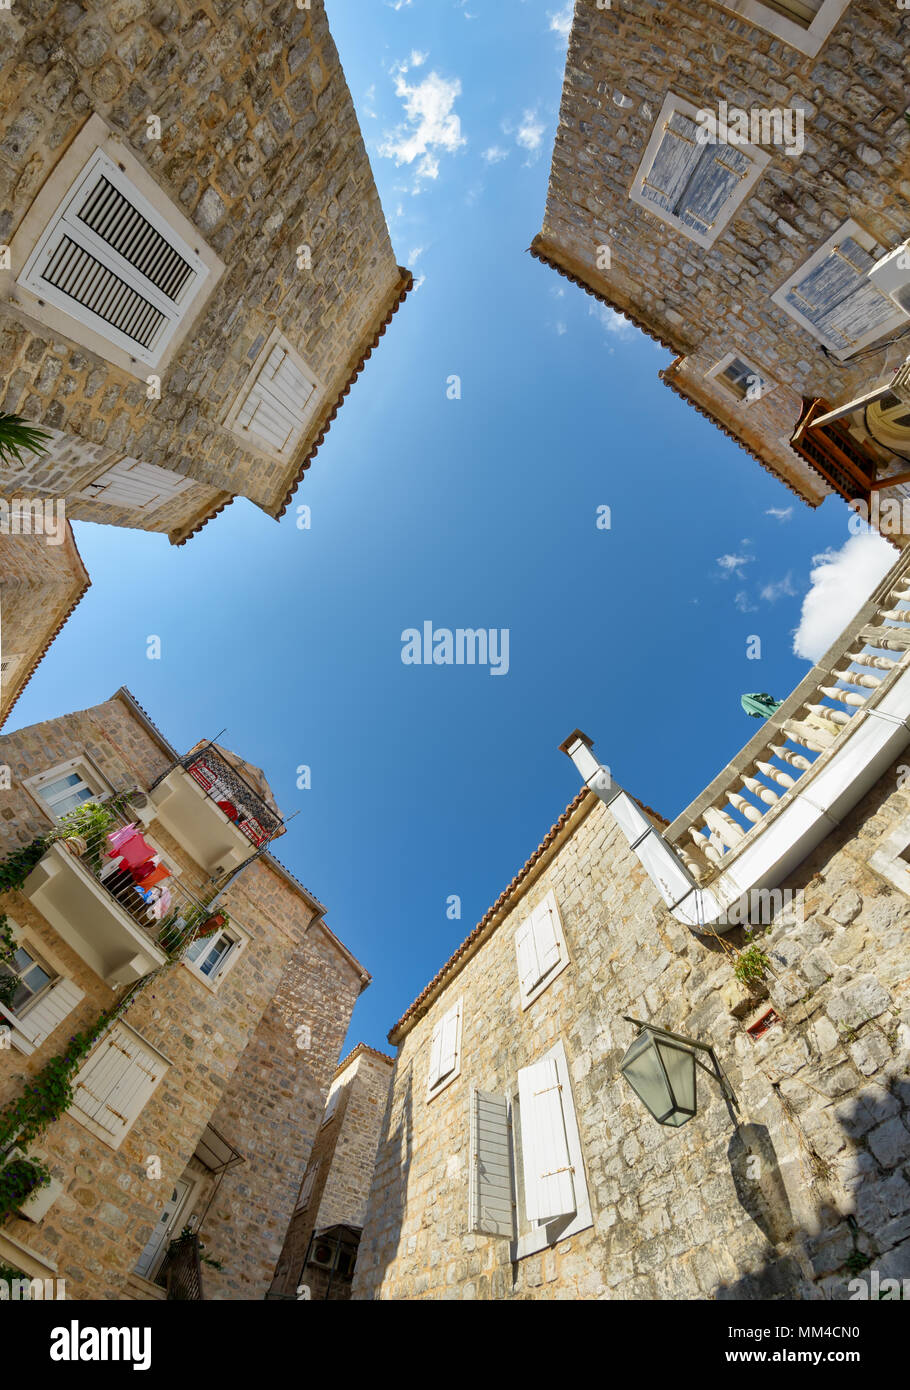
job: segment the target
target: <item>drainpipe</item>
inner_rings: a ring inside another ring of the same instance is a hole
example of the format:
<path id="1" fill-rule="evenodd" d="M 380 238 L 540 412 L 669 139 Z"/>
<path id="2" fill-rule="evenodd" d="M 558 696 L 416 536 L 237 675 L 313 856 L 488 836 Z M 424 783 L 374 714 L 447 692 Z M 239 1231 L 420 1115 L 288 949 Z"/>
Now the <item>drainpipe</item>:
<path id="1" fill-rule="evenodd" d="M 690 928 L 702 931 L 722 914 L 722 906 L 712 890 L 699 887 L 686 866 L 666 842 L 635 801 L 612 779 L 609 769 L 597 761 L 592 751 L 593 741 L 577 728 L 559 747 L 573 762 L 585 784 L 608 808 L 632 850 L 654 883 L 674 918 Z"/>

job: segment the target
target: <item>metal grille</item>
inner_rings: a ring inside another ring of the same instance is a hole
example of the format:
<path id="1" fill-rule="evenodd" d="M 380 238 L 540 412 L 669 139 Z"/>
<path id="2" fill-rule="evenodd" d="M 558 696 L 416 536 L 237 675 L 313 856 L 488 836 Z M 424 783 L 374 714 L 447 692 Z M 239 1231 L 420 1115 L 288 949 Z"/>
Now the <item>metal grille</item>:
<path id="1" fill-rule="evenodd" d="M 242 776 L 210 746 L 201 754 L 192 755 L 183 762 L 187 771 L 215 801 L 227 800 L 233 804 L 237 811 L 236 825 L 256 847 L 260 847 L 276 835 L 281 827 L 282 822 Z"/>
<path id="2" fill-rule="evenodd" d="M 167 1289 L 167 1300 L 182 1301 L 204 1301 L 198 1236 L 193 1234 L 173 1241 L 155 1281 Z"/>
<path id="3" fill-rule="evenodd" d="M 162 312 L 67 235 L 63 235 L 42 274 L 43 279 L 145 348 L 151 347 L 166 317 Z"/>
<path id="4" fill-rule="evenodd" d="M 115 250 L 157 288 L 175 303 L 194 272 L 193 268 L 108 179 L 102 175 L 90 191 L 77 215 L 80 220 Z"/>

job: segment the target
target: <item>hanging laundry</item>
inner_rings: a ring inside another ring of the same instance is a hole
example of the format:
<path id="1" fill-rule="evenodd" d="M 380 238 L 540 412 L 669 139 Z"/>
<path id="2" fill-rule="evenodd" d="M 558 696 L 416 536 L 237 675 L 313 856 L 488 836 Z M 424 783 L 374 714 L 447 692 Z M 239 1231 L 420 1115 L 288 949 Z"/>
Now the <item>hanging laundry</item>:
<path id="1" fill-rule="evenodd" d="M 125 827 L 121 827 L 106 836 L 114 851 L 118 850 L 120 846 L 137 834 L 136 823 L 132 823 Z"/>
<path id="2" fill-rule="evenodd" d="M 135 881 L 144 889 L 148 889 L 172 875 L 165 865 L 149 865 L 148 872 L 142 873 L 140 869 L 133 870 Z"/>
<path id="3" fill-rule="evenodd" d="M 114 858 L 119 854 L 125 866 L 135 868 L 155 858 L 156 851 L 143 838 L 140 834 L 134 833 L 131 837 L 122 843 L 117 850 L 109 851 L 109 857 Z"/>
<path id="4" fill-rule="evenodd" d="M 232 821 L 236 821 L 238 817 L 239 813 L 235 805 L 228 800 L 220 800 L 216 803 Z"/>

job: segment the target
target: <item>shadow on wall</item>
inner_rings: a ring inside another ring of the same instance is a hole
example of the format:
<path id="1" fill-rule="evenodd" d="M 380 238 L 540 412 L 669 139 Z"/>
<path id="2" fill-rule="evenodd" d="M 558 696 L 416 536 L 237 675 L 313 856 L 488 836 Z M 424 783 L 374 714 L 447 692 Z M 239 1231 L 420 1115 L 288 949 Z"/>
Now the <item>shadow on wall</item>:
<path id="1" fill-rule="evenodd" d="M 387 1162 L 393 1169 L 394 1176 L 388 1187 L 380 1196 L 380 1203 L 373 1208 L 373 1196 L 377 1195 L 374 1187 L 370 1205 L 372 1214 L 381 1214 L 382 1222 L 380 1229 L 367 1236 L 369 1244 L 379 1247 L 381 1242 L 391 1238 L 392 1245 L 385 1259 L 377 1259 L 375 1265 L 370 1264 L 369 1277 L 371 1287 L 375 1290 L 381 1287 L 388 1271 L 396 1259 L 406 1211 L 408 1180 L 413 1151 L 413 1101 L 412 1096 L 413 1074 L 409 1064 L 403 1089 L 400 1112 L 386 1145 L 380 1139 L 380 1153 L 384 1152 Z M 366 1243 L 362 1236 L 357 1260 L 364 1265 L 373 1251 L 364 1249 Z M 355 1266 L 354 1277 L 354 1299 L 362 1296 L 358 1286 L 357 1270 Z M 388 1104 L 392 1104 L 394 1088 L 390 1087 Z M 374 1180 L 380 1174 L 375 1169 Z M 391 1236 L 385 1236 L 383 1232 L 391 1232 Z"/>
<path id="2" fill-rule="evenodd" d="M 848 1180 L 852 1209 L 844 1214 L 825 1193 L 832 1175 L 830 1165 L 809 1150 L 807 1166 L 818 1198 L 818 1229 L 797 1229 L 770 1136 L 765 1125 L 741 1124 L 728 1144 L 728 1156 L 738 1201 L 766 1238 L 767 1247 L 761 1262 L 732 1283 L 719 1285 L 714 1295 L 719 1300 L 833 1300 L 901 1298 L 901 1281 L 908 1280 L 903 1296 L 910 1297 L 910 1134 L 904 1122 L 910 1083 L 898 1081 L 880 1087 L 880 1097 L 873 1101 L 867 1093 L 844 1107 L 837 1118 L 853 1148 L 853 1178 Z"/>

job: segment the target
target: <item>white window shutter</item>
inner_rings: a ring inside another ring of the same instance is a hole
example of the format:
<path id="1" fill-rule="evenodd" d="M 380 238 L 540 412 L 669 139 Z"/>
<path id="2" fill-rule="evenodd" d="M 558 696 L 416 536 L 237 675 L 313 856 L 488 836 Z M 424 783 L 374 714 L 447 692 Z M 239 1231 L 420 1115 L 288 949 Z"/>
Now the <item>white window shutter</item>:
<path id="1" fill-rule="evenodd" d="M 166 1068 L 165 1061 L 132 1031 L 116 1023 L 89 1057 L 74 1080 L 74 1106 L 117 1141 L 125 1135 L 164 1075 Z"/>
<path id="2" fill-rule="evenodd" d="M 509 1126 L 508 1103 L 506 1097 L 472 1089 L 470 1104 L 469 1231 L 498 1236 L 515 1237 L 511 1145 Z"/>
<path id="3" fill-rule="evenodd" d="M 108 505 L 128 507 L 135 510 L 151 511 L 194 486 L 194 480 L 177 473 L 130 457 L 126 457 L 82 488 L 81 495 L 90 500 L 97 500 Z"/>
<path id="4" fill-rule="evenodd" d="M 441 1078 L 441 1065 L 444 1019 L 435 1025 L 432 1037 L 429 1070 L 429 1085 L 432 1089 Z"/>
<path id="5" fill-rule="evenodd" d="M 323 1125 L 329 1122 L 336 1112 L 341 1092 L 341 1087 L 337 1087 L 328 1096 L 322 1122 Z"/>
<path id="6" fill-rule="evenodd" d="M 538 981 L 550 972 L 559 962 L 561 955 L 561 947 L 556 923 L 554 919 L 556 908 L 549 898 L 532 912 L 531 920 L 538 965 Z"/>
<path id="7" fill-rule="evenodd" d="M 23 1052 L 30 1053 L 42 1044 L 84 997 L 84 992 L 69 979 L 59 978 L 22 1017 L 16 1016 L 3 1007 L 2 1014 L 12 1023 L 12 1039 Z"/>
<path id="8" fill-rule="evenodd" d="M 696 123 L 680 112 L 673 112 L 664 125 L 664 132 L 649 169 L 642 177 L 641 193 L 643 197 L 665 211 L 673 213 L 684 193 L 704 148 L 696 142 Z"/>
<path id="9" fill-rule="evenodd" d="M 562 1082 L 555 1059 L 548 1057 L 518 1072 L 522 1155 L 526 1214 L 529 1220 L 542 1223 L 576 1212 L 576 1199 L 563 1110 Z M 565 1101 L 571 1106 L 570 1092 Z"/>
<path id="10" fill-rule="evenodd" d="M 824 259 L 792 286 L 786 295 L 786 301 L 821 332 L 838 350 L 846 350 L 878 325 L 893 317 L 895 304 L 867 278 L 875 259 L 849 235 L 832 248 Z"/>
<path id="11" fill-rule="evenodd" d="M 235 425 L 238 430 L 251 433 L 272 452 L 283 458 L 288 457 L 302 436 L 309 417 L 312 399 L 316 390 L 316 383 L 307 377 L 293 358 L 289 349 L 279 343 L 272 348 L 263 366 L 249 387 L 237 413 Z"/>
<path id="12" fill-rule="evenodd" d="M 449 1012 L 442 1023 L 442 1029 L 440 1067 L 439 1075 L 440 1079 L 448 1075 L 455 1069 L 458 1059 L 458 1055 L 461 1015 L 461 1003 Z"/>
<path id="13" fill-rule="evenodd" d="M 526 995 L 533 989 L 541 977 L 535 942 L 535 936 L 532 919 L 528 917 L 516 931 L 515 940 L 519 977 L 522 989 Z"/>

